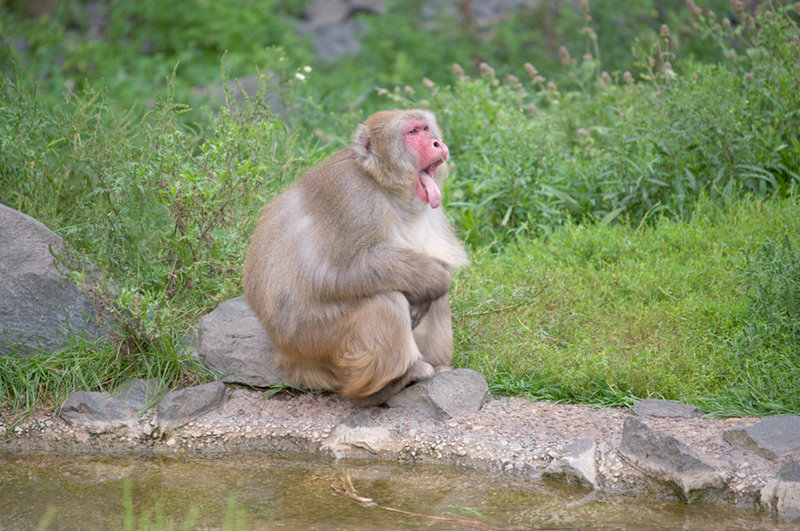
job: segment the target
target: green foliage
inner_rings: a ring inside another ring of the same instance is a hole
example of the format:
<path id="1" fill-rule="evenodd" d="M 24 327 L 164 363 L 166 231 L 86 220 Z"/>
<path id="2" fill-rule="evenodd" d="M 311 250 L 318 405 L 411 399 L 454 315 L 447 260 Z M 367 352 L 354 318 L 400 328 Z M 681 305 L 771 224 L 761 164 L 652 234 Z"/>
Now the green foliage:
<path id="1" fill-rule="evenodd" d="M 103 94 L 92 91 L 70 97 L 58 108 L 44 108 L 31 95 L 7 80 L 2 88 L 2 159 L 2 202 L 31 213 L 60 228 L 60 232 L 114 278 L 130 278 L 136 289 L 161 291 L 168 299 L 195 289 L 212 301 L 221 292 L 220 281 L 232 283 L 236 272 L 228 264 L 241 263 L 249 231 L 260 208 L 298 161 L 295 140 L 261 100 L 224 106 L 203 132 L 188 129 L 177 119 L 185 107 L 174 102 L 170 90 L 156 100 L 153 108 L 137 122 L 130 113 L 120 116 L 108 107 Z"/>

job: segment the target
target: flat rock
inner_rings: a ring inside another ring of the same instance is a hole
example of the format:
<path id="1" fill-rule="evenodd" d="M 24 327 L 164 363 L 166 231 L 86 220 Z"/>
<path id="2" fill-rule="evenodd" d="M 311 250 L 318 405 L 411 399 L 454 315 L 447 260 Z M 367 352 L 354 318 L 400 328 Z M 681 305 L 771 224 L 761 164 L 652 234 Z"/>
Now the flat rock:
<path id="1" fill-rule="evenodd" d="M 444 419 L 478 411 L 489 398 L 488 386 L 485 380 L 477 371 L 462 368 L 440 372 L 430 379 L 418 382 L 406 388 L 389 399 L 386 404 L 391 407 L 401 407 L 421 413 L 433 418 Z"/>
<path id="2" fill-rule="evenodd" d="M 390 431 L 362 412 L 354 412 L 337 425 L 326 440 L 321 444 L 321 451 L 337 458 L 347 458 L 367 457 L 379 454 L 384 451 L 394 451 L 398 449 L 398 445 Z"/>
<path id="3" fill-rule="evenodd" d="M 144 411 L 148 406 L 158 401 L 159 397 L 163 393 L 159 386 L 159 381 L 156 379 L 150 379 L 146 380 L 137 378 L 130 381 L 124 385 L 113 394 L 114 397 L 121 399 L 129 405 L 139 411 Z"/>
<path id="4" fill-rule="evenodd" d="M 692 418 L 701 417 L 702 413 L 699 409 L 693 406 L 671 401 L 656 399 L 646 399 L 638 402 L 633 408 L 637 416 L 642 417 Z"/>
<path id="5" fill-rule="evenodd" d="M 584 438 L 571 443 L 564 448 L 564 454 L 550 463 L 543 472 L 543 476 L 566 481 L 570 483 L 576 483 L 592 489 L 596 488 L 596 469 L 595 462 L 596 444 L 594 440 L 589 438 Z"/>
<path id="6" fill-rule="evenodd" d="M 242 295 L 219 304 L 215 310 L 204 316 L 199 320 L 195 345 L 198 358 L 221 373 L 223 382 L 244 384 L 256 387 L 269 387 L 283 384 L 281 371 L 274 364 L 272 345 L 263 328 Z"/>
<path id="7" fill-rule="evenodd" d="M 800 521 L 800 462 L 792 461 L 785 464 L 781 469 L 776 478 L 769 480 L 762 490 L 760 502 L 762 506 L 777 512 L 781 518 L 791 521 Z"/>
<path id="8" fill-rule="evenodd" d="M 162 434 L 167 433 L 191 421 L 197 417 L 209 411 L 222 404 L 226 398 L 226 385 L 220 381 L 213 382 L 170 392 L 163 397 L 158 406 L 157 413 L 158 425 Z"/>
<path id="9" fill-rule="evenodd" d="M 694 451 L 681 441 L 673 437 L 651 429 L 636 417 L 627 417 L 624 422 L 620 453 L 628 460 L 650 475 L 669 484 L 681 499 L 688 502 L 694 501 L 725 487 L 726 480 L 715 468 L 706 462 Z"/>
<path id="10" fill-rule="evenodd" d="M 107 315 L 99 315 L 94 305 L 68 272 L 72 268 L 83 270 L 88 289 L 94 289 L 100 270 L 69 248 L 60 237 L 38 221 L 20 212 L 0 204 L 0 316 L 0 354 L 32 355 L 38 352 L 51 352 L 67 347 L 73 338 L 83 338 L 93 341 L 104 336 L 108 329 L 102 324 Z M 66 261 L 69 267 L 58 261 L 54 255 Z"/>
<path id="11" fill-rule="evenodd" d="M 97 434 L 111 432 L 123 427 L 133 427 L 138 421 L 138 410 L 124 399 L 104 392 L 96 392 L 78 391 L 72 393 L 64 403 L 59 413 L 61 417 L 71 425 L 85 429 L 91 433 Z"/>
<path id="12" fill-rule="evenodd" d="M 778 459 L 800 449 L 800 416 L 792 415 L 786 415 L 766 418 L 751 426 L 744 428 L 730 429 L 723 432 L 723 438 L 729 443 L 739 448 L 756 452 L 763 457 L 773 460 Z"/>

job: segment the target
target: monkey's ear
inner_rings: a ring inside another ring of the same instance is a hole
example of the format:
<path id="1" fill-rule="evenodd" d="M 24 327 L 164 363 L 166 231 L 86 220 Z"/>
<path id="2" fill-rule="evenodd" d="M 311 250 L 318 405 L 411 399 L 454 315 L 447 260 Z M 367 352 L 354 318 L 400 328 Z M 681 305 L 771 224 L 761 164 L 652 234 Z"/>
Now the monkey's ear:
<path id="1" fill-rule="evenodd" d="M 364 124 L 360 124 L 356 130 L 353 141 L 356 151 L 363 160 L 369 159 L 373 155 L 371 138 L 368 129 Z"/>

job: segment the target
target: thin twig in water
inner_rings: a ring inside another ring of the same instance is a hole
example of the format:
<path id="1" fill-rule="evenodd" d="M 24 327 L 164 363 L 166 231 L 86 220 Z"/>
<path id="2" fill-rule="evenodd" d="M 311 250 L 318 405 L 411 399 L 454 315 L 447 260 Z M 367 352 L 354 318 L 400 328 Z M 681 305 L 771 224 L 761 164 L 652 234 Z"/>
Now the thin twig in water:
<path id="1" fill-rule="evenodd" d="M 377 507 L 384 510 L 395 512 L 405 515 L 458 525 L 464 527 L 486 531 L 498 529 L 478 521 L 422 514 L 385 506 L 378 505 L 370 498 L 363 497 L 358 495 L 352 483 L 350 476 L 348 475 L 342 478 L 342 486 L 333 483 L 331 487 L 333 494 L 340 496 L 360 504 L 365 507 Z"/>

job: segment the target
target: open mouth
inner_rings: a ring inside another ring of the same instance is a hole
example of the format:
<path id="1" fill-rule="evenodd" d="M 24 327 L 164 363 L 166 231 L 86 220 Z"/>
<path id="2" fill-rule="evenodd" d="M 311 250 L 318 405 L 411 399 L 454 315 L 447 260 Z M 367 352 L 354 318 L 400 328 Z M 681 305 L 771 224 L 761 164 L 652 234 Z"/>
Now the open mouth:
<path id="1" fill-rule="evenodd" d="M 429 203 L 432 208 L 437 208 L 441 203 L 441 193 L 435 182 L 434 177 L 435 171 L 444 161 L 444 159 L 439 159 L 428 166 L 421 171 L 418 176 L 418 180 L 416 184 L 416 195 L 424 202 Z"/>

